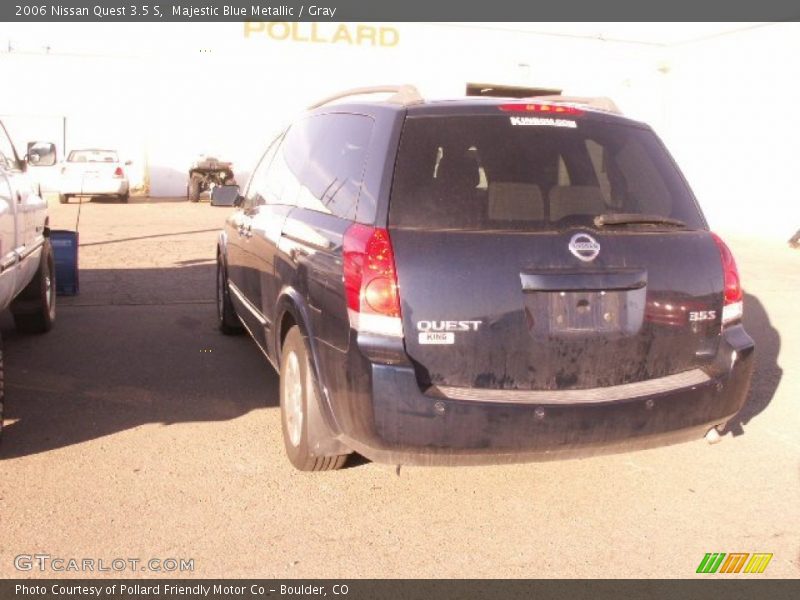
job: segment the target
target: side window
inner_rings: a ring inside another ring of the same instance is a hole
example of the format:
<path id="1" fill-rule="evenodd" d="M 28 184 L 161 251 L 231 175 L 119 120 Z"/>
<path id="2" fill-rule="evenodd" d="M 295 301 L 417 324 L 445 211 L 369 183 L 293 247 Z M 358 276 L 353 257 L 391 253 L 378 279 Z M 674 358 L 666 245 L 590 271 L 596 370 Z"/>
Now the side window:
<path id="1" fill-rule="evenodd" d="M 10 185 L 6 176 L 0 173 L 0 199 L 10 203 L 13 196 L 12 191 Z M 1 213 L 0 216 L 4 216 Z M 12 235 L 13 237 L 13 230 Z"/>
<path id="2" fill-rule="evenodd" d="M 266 182 L 269 168 L 277 151 L 281 144 L 284 135 L 282 132 L 270 145 L 262 157 L 252 174 L 245 194 L 244 209 L 251 209 L 260 205 L 266 204 L 265 194 Z"/>
<path id="3" fill-rule="evenodd" d="M 0 166 L 6 169 L 13 169 L 17 168 L 13 145 L 4 126 L 0 122 Z"/>
<path id="4" fill-rule="evenodd" d="M 300 177 L 310 151 L 306 120 L 299 120 L 289 129 L 271 164 L 266 178 L 265 195 L 267 204 L 296 205 L 300 185 Z"/>
<path id="5" fill-rule="evenodd" d="M 0 213 L 0 239 L 7 240 L 14 240 L 15 232 L 15 217 L 13 213 L 7 210 Z M 4 202 L 9 206 L 11 206 L 13 195 L 7 178 L 0 168 L 0 202 Z M 14 254 L 13 244 L 3 244 L 0 250 L 4 258 Z"/>
<path id="6" fill-rule="evenodd" d="M 307 133 L 305 150 L 309 152 L 302 176 L 302 185 L 298 199 L 298 206 L 334 215 L 344 219 L 354 219 L 363 179 L 367 153 L 373 127 L 373 119 L 362 115 L 336 113 L 311 117 L 306 121 Z"/>

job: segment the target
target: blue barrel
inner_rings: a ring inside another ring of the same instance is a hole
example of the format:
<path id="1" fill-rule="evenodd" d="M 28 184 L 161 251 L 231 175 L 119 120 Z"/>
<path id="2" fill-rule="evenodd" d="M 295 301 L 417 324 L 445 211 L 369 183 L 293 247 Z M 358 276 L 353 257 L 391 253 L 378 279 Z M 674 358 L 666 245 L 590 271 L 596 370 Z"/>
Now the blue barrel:
<path id="1" fill-rule="evenodd" d="M 56 273 L 56 291 L 58 295 L 77 295 L 79 290 L 78 251 L 78 232 L 66 230 L 50 230 L 50 241 L 53 249 Z"/>

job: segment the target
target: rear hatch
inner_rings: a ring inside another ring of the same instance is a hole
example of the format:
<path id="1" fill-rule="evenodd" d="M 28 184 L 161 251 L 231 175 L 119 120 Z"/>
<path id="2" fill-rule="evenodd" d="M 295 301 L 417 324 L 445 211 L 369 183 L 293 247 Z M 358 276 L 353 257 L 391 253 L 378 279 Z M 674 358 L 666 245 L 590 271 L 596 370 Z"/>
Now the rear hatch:
<path id="1" fill-rule="evenodd" d="M 535 105 L 486 106 L 475 114 L 409 114 L 404 125 L 393 184 L 389 215 L 389 230 L 395 254 L 406 350 L 415 366 L 420 385 L 513 390 L 585 389 L 632 383 L 681 373 L 711 364 L 717 352 L 723 300 L 723 277 L 719 251 L 688 187 L 660 141 L 650 129 L 621 118 L 573 111 L 562 115 L 542 115 Z"/>
<path id="2" fill-rule="evenodd" d="M 104 150 L 75 150 L 70 153 L 62 171 L 63 177 L 79 181 L 83 180 L 102 179 L 106 180 L 121 176 L 121 166 L 116 152 Z"/>

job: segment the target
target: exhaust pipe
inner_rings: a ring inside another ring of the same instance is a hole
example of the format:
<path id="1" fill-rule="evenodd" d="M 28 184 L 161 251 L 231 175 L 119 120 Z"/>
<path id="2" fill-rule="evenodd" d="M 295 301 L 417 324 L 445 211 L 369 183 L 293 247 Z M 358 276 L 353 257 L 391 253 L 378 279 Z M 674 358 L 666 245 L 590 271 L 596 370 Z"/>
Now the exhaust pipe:
<path id="1" fill-rule="evenodd" d="M 710 444 L 716 444 L 720 442 L 722 438 L 717 428 L 718 427 L 711 427 L 705 435 L 705 440 Z"/>

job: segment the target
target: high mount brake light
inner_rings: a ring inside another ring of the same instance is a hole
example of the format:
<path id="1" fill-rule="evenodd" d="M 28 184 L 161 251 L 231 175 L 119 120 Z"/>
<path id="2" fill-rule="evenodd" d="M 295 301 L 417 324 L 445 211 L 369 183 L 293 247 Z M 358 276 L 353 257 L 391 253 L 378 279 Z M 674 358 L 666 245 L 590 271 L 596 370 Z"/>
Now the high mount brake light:
<path id="1" fill-rule="evenodd" d="M 741 320 L 743 313 L 743 293 L 740 278 L 735 260 L 732 253 L 729 248 L 725 243 L 718 235 L 711 233 L 712 236 L 719 250 L 723 270 L 724 292 L 724 301 L 722 319 L 722 324 L 725 325 Z"/>
<path id="2" fill-rule="evenodd" d="M 389 235 L 385 229 L 372 227 L 360 224 L 354 224 L 345 232 L 343 244 L 343 259 L 344 285 L 350 323 L 355 331 L 402 337 L 402 327 L 399 295 L 393 249 Z"/>
<path id="3" fill-rule="evenodd" d="M 584 114 L 584 111 L 577 107 L 572 105 L 551 103 L 507 103 L 499 106 L 500 110 L 507 112 L 530 112 L 542 114 L 567 115 L 577 116 Z"/>

